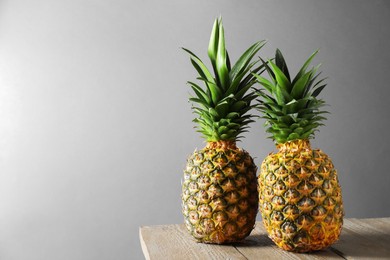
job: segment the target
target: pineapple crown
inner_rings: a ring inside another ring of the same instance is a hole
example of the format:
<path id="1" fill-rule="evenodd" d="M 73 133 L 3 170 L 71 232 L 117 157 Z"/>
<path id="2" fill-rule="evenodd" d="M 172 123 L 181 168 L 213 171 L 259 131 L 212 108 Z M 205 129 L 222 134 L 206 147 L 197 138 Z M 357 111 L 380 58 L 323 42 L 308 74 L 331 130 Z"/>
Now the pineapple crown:
<path id="1" fill-rule="evenodd" d="M 193 53 L 187 49 L 183 48 L 190 56 L 191 63 L 199 74 L 198 80 L 204 83 L 204 87 L 201 87 L 194 82 L 188 81 L 195 95 L 190 97 L 189 100 L 192 104 L 193 112 L 199 116 L 193 120 L 197 124 L 196 128 L 208 142 L 214 142 L 222 140 L 231 141 L 235 141 L 242 137 L 239 135 L 247 130 L 249 123 L 253 122 L 251 114 L 246 113 L 255 106 L 250 105 L 256 97 L 256 93 L 247 91 L 256 83 L 256 78 L 253 73 L 259 73 L 266 65 L 254 66 L 258 63 L 251 61 L 254 56 L 264 45 L 266 41 L 261 41 L 257 42 L 247 49 L 232 67 L 230 61 L 228 53 L 225 47 L 224 29 L 222 23 L 222 19 L 219 18 L 215 20 L 211 35 L 208 50 L 208 54 L 213 68 L 214 76 L 202 61 Z"/>
<path id="2" fill-rule="evenodd" d="M 264 87 L 265 91 L 257 91 L 261 98 L 258 108 L 263 114 L 263 116 L 266 120 L 267 132 L 271 134 L 270 138 L 274 140 L 279 144 L 299 139 L 307 139 L 314 138 L 314 133 L 319 126 L 323 125 L 322 121 L 326 119 L 322 114 L 329 113 L 320 109 L 326 103 L 317 97 L 326 85 L 324 82 L 325 78 L 317 80 L 321 72 L 316 73 L 321 64 L 308 70 L 307 69 L 312 60 L 318 52 L 317 50 L 309 57 L 292 81 L 291 81 L 287 65 L 280 50 L 276 49 L 275 59 L 263 63 L 269 75 L 270 80 L 255 74 L 255 76 L 260 84 Z"/>

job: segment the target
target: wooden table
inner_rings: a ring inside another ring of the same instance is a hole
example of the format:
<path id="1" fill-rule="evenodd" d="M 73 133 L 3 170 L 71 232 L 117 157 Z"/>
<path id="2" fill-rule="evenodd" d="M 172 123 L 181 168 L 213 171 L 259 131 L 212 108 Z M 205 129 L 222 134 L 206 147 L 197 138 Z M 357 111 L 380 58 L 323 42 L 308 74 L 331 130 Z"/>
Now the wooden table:
<path id="1" fill-rule="evenodd" d="M 139 230 L 142 249 L 146 259 L 167 259 L 171 260 L 198 259 L 390 259 L 390 218 L 360 219 L 352 219 L 344 219 L 344 224 L 340 240 L 328 249 L 312 253 L 304 254 L 291 253 L 277 248 L 267 236 L 263 226 L 261 222 L 257 222 L 255 228 L 250 235 L 242 242 L 231 245 L 216 245 L 196 243 L 188 233 L 183 224 L 177 225 L 143 226 Z"/>

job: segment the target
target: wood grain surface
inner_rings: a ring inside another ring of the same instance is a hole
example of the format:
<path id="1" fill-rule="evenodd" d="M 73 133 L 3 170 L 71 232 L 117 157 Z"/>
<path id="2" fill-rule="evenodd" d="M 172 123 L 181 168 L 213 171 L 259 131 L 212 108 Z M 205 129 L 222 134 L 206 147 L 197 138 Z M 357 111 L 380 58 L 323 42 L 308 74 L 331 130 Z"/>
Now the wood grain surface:
<path id="1" fill-rule="evenodd" d="M 295 259 L 390 259 L 390 218 L 377 218 L 373 219 L 345 219 L 343 228 L 340 240 L 329 248 L 318 252 L 302 254 L 292 253 L 279 249 L 268 237 L 262 223 L 258 221 L 250 236 L 241 242 L 228 245 L 217 245 L 198 243 L 194 241 L 187 231 L 183 224 L 152 226 L 143 226 L 139 228 L 141 246 L 146 259 L 154 260 L 159 259 L 179 260 L 188 259 Z"/>

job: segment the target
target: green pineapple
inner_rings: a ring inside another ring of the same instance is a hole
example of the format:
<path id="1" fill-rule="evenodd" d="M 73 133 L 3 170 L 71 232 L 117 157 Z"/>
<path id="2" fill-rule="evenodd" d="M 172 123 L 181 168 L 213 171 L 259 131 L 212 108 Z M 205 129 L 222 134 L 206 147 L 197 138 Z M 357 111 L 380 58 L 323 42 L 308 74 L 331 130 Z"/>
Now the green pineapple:
<path id="1" fill-rule="evenodd" d="M 189 50 L 184 49 L 190 56 L 191 62 L 199 74 L 199 80 L 204 84 L 203 88 L 193 82 L 188 82 L 196 95 L 189 99 L 194 104 L 192 108 L 197 117 L 193 120 L 197 125 L 197 131 L 202 134 L 207 143 L 204 149 L 196 151 L 188 158 L 187 165 L 184 171 L 184 180 L 182 186 L 182 211 L 187 229 L 197 241 L 207 243 L 215 243 L 219 244 L 240 241 L 249 235 L 254 226 L 258 207 L 258 197 L 256 173 L 257 168 L 249 154 L 236 146 L 236 142 L 247 129 L 249 123 L 253 122 L 252 115 L 247 113 L 253 106 L 251 102 L 256 98 L 256 94 L 249 90 L 255 84 L 256 80 L 252 73 L 260 72 L 265 66 L 258 66 L 251 60 L 264 44 L 264 41 L 258 42 L 245 51 L 232 68 L 225 47 L 224 30 L 221 19 L 216 19 L 211 35 L 208 51 L 208 55 L 212 64 L 214 76 L 207 68 L 201 60 Z"/>

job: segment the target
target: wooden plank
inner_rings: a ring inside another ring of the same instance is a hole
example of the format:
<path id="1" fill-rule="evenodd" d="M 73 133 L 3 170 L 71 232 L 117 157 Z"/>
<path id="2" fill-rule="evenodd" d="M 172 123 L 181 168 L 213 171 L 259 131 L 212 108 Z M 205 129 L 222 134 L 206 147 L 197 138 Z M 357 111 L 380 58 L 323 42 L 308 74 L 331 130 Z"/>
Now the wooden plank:
<path id="1" fill-rule="evenodd" d="M 217 245 L 198 243 L 193 240 L 184 225 L 145 226 L 140 228 L 140 237 L 142 249 L 146 258 L 151 260 L 158 259 L 180 260 L 187 259 L 231 259 L 237 260 L 246 259 L 236 248 L 230 245 Z"/>
<path id="2" fill-rule="evenodd" d="M 351 221 L 355 223 L 359 223 L 361 225 L 369 225 L 370 227 L 374 229 L 378 232 L 390 234 L 390 218 L 369 218 L 365 219 L 348 219 Z"/>
<path id="3" fill-rule="evenodd" d="M 345 259 L 390 259 L 390 233 L 383 232 L 379 232 L 375 226 L 371 226 L 367 224 L 368 222 L 364 220 L 350 219 L 345 219 L 343 228 L 341 236 L 339 241 L 331 247 L 337 252 L 340 252 Z"/>
<path id="4" fill-rule="evenodd" d="M 264 259 L 341 259 L 338 255 L 331 251 L 327 250 L 306 254 L 301 254 L 291 253 L 278 248 L 268 237 L 262 223 L 258 222 L 255 228 L 247 239 L 242 242 L 229 245 L 213 245 L 198 243 L 194 242 L 183 225 L 173 225 L 145 227 L 140 227 L 140 234 L 141 246 L 146 259 L 237 259 L 259 259 L 259 255 Z"/>
<path id="5" fill-rule="evenodd" d="M 390 231 L 387 225 L 381 225 L 379 220 L 370 219 L 372 221 L 361 219 L 347 219 L 345 225 L 346 227 L 350 229 L 354 232 L 359 236 L 363 237 L 368 240 L 375 245 L 383 247 L 390 250 L 390 240 L 390 233 L 383 229 L 387 229 Z M 390 257 L 390 251 L 389 252 Z"/>
<path id="6" fill-rule="evenodd" d="M 317 252 L 305 254 L 297 254 L 288 252 L 278 248 L 268 237 L 262 223 L 257 221 L 255 228 L 250 236 L 242 242 L 229 245 L 215 245 L 196 243 L 188 233 L 184 225 L 146 226 L 140 228 L 140 238 L 142 249 L 147 260 L 148 259 L 214 259 L 318 259 L 390 259 L 390 218 L 381 218 L 377 219 L 345 219 L 342 233 L 339 241 L 329 249 Z"/>
<path id="7" fill-rule="evenodd" d="M 326 250 L 310 253 L 304 254 L 292 253 L 281 249 L 276 246 L 268 236 L 262 223 L 257 221 L 255 229 L 252 232 L 250 236 L 244 241 L 240 243 L 235 244 L 235 247 L 248 259 L 259 259 L 260 255 L 262 259 L 336 259 L 338 260 L 343 259 L 338 255 L 330 250 Z"/>
<path id="8" fill-rule="evenodd" d="M 148 250 L 147 246 L 146 242 L 147 243 L 144 239 L 143 231 L 144 227 L 140 227 L 139 229 L 139 233 L 141 248 L 145 257 L 146 260 L 150 260 L 149 250 Z"/>

